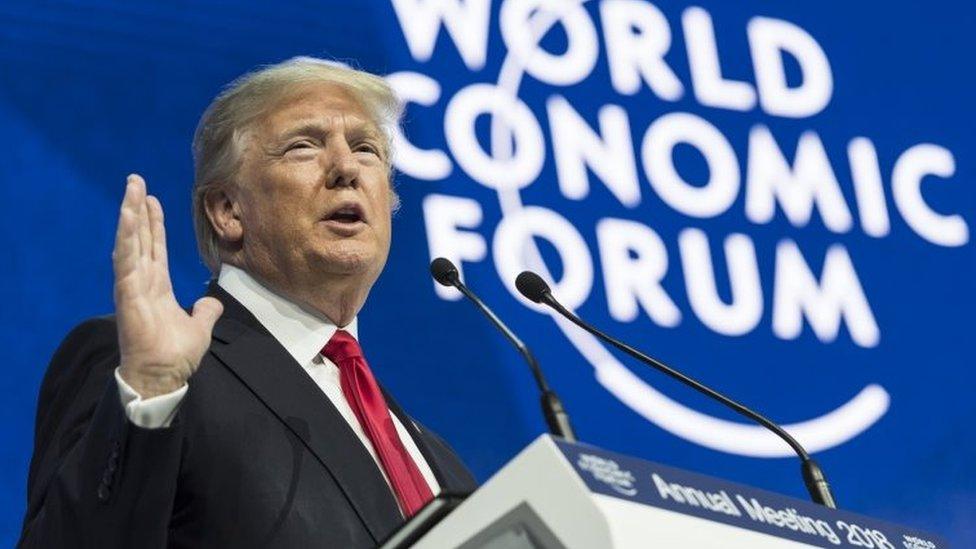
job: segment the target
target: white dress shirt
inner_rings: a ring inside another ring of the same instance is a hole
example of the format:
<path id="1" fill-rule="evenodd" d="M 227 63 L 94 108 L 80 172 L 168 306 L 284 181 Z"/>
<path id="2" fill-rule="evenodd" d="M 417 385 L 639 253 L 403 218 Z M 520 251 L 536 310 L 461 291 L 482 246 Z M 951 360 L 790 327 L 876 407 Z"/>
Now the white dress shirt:
<path id="1" fill-rule="evenodd" d="M 305 310 L 265 287 L 241 269 L 225 264 L 221 269 L 217 283 L 255 316 L 306 372 L 332 403 L 346 421 L 376 462 L 387 483 L 389 481 L 373 446 L 345 398 L 341 388 L 339 367 L 319 353 L 338 328 L 330 322 Z M 143 428 L 164 428 L 170 425 L 188 388 L 187 384 L 168 394 L 144 399 L 123 380 L 117 368 L 115 375 L 123 406 L 130 421 Z M 419 450 L 414 440 L 396 415 L 389 412 L 401 441 L 435 495 L 441 490 L 430 466 Z M 342 328 L 358 340 L 357 320 Z"/>

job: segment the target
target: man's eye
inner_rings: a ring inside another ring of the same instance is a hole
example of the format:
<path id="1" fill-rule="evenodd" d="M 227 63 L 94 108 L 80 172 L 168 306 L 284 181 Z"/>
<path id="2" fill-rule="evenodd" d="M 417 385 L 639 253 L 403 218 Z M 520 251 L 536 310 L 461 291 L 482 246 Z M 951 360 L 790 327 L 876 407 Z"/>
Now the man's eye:
<path id="1" fill-rule="evenodd" d="M 307 140 L 303 140 L 290 144 L 286 148 L 286 152 L 296 150 L 312 148 L 313 144 Z"/>
<path id="2" fill-rule="evenodd" d="M 361 143 L 357 145 L 352 149 L 356 152 L 364 152 L 372 154 L 379 156 L 380 153 L 378 148 L 372 144 L 368 143 Z"/>

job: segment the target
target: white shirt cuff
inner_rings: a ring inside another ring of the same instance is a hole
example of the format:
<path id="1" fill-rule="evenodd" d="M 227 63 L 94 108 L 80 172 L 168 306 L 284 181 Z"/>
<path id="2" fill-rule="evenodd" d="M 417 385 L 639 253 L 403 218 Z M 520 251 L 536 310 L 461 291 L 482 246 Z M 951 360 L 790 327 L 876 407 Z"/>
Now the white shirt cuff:
<path id="1" fill-rule="evenodd" d="M 115 378 L 118 386 L 120 399 L 128 420 L 140 427 L 150 429 L 165 428 L 170 426 L 188 389 L 187 384 L 172 392 L 147 399 L 143 399 L 133 388 L 126 383 L 120 374 L 120 368 L 115 369 Z"/>

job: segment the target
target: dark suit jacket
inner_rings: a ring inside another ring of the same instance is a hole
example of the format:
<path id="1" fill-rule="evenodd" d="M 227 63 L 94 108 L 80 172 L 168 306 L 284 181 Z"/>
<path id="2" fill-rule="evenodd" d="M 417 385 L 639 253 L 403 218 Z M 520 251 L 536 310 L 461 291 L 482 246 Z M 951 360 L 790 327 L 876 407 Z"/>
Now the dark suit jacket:
<path id="1" fill-rule="evenodd" d="M 403 522 L 397 504 L 376 463 L 336 409 L 302 368 L 242 305 L 213 283 L 208 293 L 222 300 L 225 311 L 215 326 L 211 346 L 193 377 L 172 427 L 152 430 L 139 428 L 125 418 L 113 372 L 119 361 L 115 321 L 112 316 L 85 321 L 69 334 L 54 355 L 41 387 L 36 424 L 35 447 L 28 478 L 28 507 L 20 543 L 21 547 L 297 547 L 373 547 Z M 389 406 L 408 429 L 433 470 L 443 490 L 465 492 L 475 489 L 475 480 L 450 448 L 435 434 L 416 423 L 387 395 Z"/>

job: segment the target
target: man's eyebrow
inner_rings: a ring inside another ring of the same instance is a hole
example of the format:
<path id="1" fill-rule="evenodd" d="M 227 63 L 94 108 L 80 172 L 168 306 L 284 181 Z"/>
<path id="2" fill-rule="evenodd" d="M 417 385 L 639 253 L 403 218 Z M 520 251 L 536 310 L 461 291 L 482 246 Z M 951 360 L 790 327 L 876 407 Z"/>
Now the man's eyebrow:
<path id="1" fill-rule="evenodd" d="M 285 140 L 300 135 L 308 135 L 320 137 L 324 136 L 330 133 L 331 128 L 319 122 L 306 122 L 288 129 L 278 137 L 281 140 Z"/>
<path id="2" fill-rule="evenodd" d="M 279 136 L 279 140 L 285 140 L 300 135 L 309 135 L 319 137 L 323 137 L 332 132 L 333 126 L 330 124 L 324 124 L 320 122 L 310 121 L 298 125 L 287 130 Z M 354 137 L 366 137 L 378 139 L 382 137 L 378 128 L 371 121 L 348 120 L 346 127 L 346 133 Z"/>
<path id="3" fill-rule="evenodd" d="M 364 137 L 376 139 L 380 139 L 382 135 L 378 128 L 372 122 L 362 122 L 364 123 L 359 123 L 347 128 L 347 134 L 352 136 L 361 138 Z"/>

